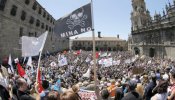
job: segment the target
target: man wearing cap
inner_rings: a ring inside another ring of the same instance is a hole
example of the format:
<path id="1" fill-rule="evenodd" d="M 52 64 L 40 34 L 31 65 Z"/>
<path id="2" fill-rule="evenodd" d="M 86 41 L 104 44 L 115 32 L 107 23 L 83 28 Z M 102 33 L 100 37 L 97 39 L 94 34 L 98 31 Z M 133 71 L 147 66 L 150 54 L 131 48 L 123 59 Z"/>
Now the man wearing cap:
<path id="1" fill-rule="evenodd" d="M 127 82 L 128 93 L 121 99 L 124 100 L 142 100 L 142 96 L 138 95 L 140 94 L 136 92 L 135 89 L 137 85 L 137 82 L 133 80 L 129 80 L 131 81 Z"/>

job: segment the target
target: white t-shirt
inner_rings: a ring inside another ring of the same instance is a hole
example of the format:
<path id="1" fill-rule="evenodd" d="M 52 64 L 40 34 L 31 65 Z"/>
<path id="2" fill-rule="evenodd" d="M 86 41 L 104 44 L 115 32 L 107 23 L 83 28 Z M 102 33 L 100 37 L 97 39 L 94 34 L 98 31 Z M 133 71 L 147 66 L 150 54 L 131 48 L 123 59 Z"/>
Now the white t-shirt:
<path id="1" fill-rule="evenodd" d="M 155 100 L 167 100 L 168 94 L 169 93 L 164 93 L 160 94 L 158 93 L 154 96 L 158 99 Z M 151 100 L 154 100 L 152 97 Z"/>

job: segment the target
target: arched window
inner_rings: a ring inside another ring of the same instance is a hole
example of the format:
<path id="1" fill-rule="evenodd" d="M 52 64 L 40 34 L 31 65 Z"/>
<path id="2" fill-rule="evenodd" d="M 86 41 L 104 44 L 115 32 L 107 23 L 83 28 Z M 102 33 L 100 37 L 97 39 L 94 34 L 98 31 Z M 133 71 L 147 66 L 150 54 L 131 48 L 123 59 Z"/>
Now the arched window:
<path id="1" fill-rule="evenodd" d="M 50 23 L 52 23 L 52 17 L 50 20 Z"/>
<path id="2" fill-rule="evenodd" d="M 29 22 L 31 24 L 33 24 L 35 19 L 33 19 L 35 18 L 31 16 Z"/>
<path id="3" fill-rule="evenodd" d="M 37 19 L 36 22 L 36 26 L 39 27 L 40 25 L 40 20 Z"/>
<path id="4" fill-rule="evenodd" d="M 47 18 L 48 21 L 50 18 L 48 13 Z"/>
<path id="5" fill-rule="evenodd" d="M 3 11 L 5 7 L 6 1 L 8 0 L 0 0 L 0 10 L 2 10 Z"/>
<path id="6" fill-rule="evenodd" d="M 37 9 L 37 4 L 38 3 L 34 2 L 32 9 L 35 10 Z"/>
<path id="7" fill-rule="evenodd" d="M 12 16 L 16 16 L 17 8 L 17 6 L 13 5 L 11 9 L 11 12 L 10 12 Z"/>
<path id="8" fill-rule="evenodd" d="M 46 12 L 44 12 L 43 15 L 44 19 L 46 16 Z"/>
<path id="9" fill-rule="evenodd" d="M 22 11 L 21 16 L 21 20 L 23 20 L 23 22 L 26 18 L 26 12 L 24 11 Z"/>
<path id="10" fill-rule="evenodd" d="M 31 0 L 25 0 L 25 4 L 28 5 L 29 5 L 30 1 Z"/>
<path id="11" fill-rule="evenodd" d="M 49 32 L 51 32 L 51 27 L 49 27 Z"/>
<path id="12" fill-rule="evenodd" d="M 42 8 L 40 7 L 38 11 L 39 14 L 43 13 L 42 12 Z"/>
<path id="13" fill-rule="evenodd" d="M 35 37 L 37 37 L 37 32 L 34 33 Z"/>
<path id="14" fill-rule="evenodd" d="M 48 30 L 48 25 L 46 25 L 46 30 Z"/>
<path id="15" fill-rule="evenodd" d="M 19 37 L 22 37 L 23 35 L 23 27 L 20 27 L 20 31 L 19 29 L 20 33 L 19 31 Z"/>
<path id="16" fill-rule="evenodd" d="M 41 28 L 44 29 L 44 23 L 42 23 Z"/>

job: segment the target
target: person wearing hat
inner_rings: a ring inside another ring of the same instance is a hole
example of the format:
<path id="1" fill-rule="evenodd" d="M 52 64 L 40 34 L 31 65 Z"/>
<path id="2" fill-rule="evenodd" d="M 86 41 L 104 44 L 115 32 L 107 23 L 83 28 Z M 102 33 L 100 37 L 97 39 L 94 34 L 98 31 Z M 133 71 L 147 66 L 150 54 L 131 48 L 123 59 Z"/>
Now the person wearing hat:
<path id="1" fill-rule="evenodd" d="M 140 94 L 139 96 L 139 92 L 138 94 L 135 89 L 136 89 L 137 83 L 137 82 L 133 80 L 129 80 L 131 81 L 127 82 L 127 87 L 128 93 L 121 99 L 124 100 L 142 100 L 142 96 Z"/>
<path id="2" fill-rule="evenodd" d="M 170 100 L 175 100 L 175 69 L 172 69 L 170 72 L 170 82 L 172 85 L 170 89 L 170 94 L 167 99 Z"/>

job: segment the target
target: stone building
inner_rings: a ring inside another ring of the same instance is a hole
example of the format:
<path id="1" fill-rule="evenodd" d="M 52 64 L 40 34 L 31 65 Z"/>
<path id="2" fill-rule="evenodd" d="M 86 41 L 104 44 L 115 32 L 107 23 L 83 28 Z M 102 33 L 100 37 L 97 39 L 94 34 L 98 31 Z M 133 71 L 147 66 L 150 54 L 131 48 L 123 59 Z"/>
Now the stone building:
<path id="1" fill-rule="evenodd" d="M 0 61 L 1 61 L 3 57 L 8 57 L 9 54 L 11 54 L 13 58 L 16 57 L 21 57 L 21 42 L 20 37 L 25 36 L 37 37 L 41 35 L 43 32 L 47 31 L 49 32 L 44 49 L 44 51 L 43 53 L 47 51 L 52 52 L 53 52 L 64 49 L 68 49 L 69 45 L 68 43 L 69 39 L 57 39 L 53 33 L 54 23 L 55 25 L 55 20 L 39 3 L 35 0 L 0 0 Z"/>
<path id="2" fill-rule="evenodd" d="M 119 35 L 118 35 L 115 37 L 101 37 L 101 33 L 99 31 L 98 35 L 99 36 L 95 38 L 96 48 L 97 51 L 108 51 L 106 50 L 111 51 L 120 51 L 127 50 L 127 44 L 126 40 L 123 40 L 119 38 Z M 78 38 L 72 39 L 69 41 L 71 42 L 70 45 L 71 43 L 70 48 L 73 50 L 81 50 L 79 49 L 90 51 L 94 48 L 93 47 L 92 37 L 80 37 L 82 38 Z"/>
<path id="3" fill-rule="evenodd" d="M 170 4 L 166 5 L 165 12 L 164 10 L 162 15 L 160 14 L 155 13 L 154 17 L 151 17 L 149 12 L 146 8 L 145 1 L 143 0 L 132 0 L 132 3 L 133 11 L 131 14 L 132 29 L 131 34 L 133 36 L 129 37 L 128 44 L 130 48 L 128 49 L 130 50 L 134 53 L 136 54 L 145 55 L 152 57 L 159 57 L 163 58 L 166 57 L 171 58 L 175 58 L 175 14 L 175 0 L 174 0 L 174 4 Z"/>

